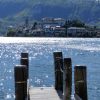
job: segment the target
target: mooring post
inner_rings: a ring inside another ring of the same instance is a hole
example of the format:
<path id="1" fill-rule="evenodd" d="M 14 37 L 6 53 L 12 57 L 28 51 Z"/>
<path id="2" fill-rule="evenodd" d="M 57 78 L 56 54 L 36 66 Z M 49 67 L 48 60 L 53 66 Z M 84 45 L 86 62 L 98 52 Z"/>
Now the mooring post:
<path id="1" fill-rule="evenodd" d="M 79 96 L 82 100 L 88 100 L 87 91 L 87 70 L 86 66 L 75 66 L 74 71 L 74 76 L 75 90 L 75 94 Z"/>
<path id="2" fill-rule="evenodd" d="M 21 58 L 28 58 L 28 53 L 21 53 Z"/>
<path id="3" fill-rule="evenodd" d="M 23 65 L 26 65 L 27 71 L 27 79 L 29 79 L 29 59 L 27 58 L 21 58 L 20 62 L 22 66 Z"/>
<path id="4" fill-rule="evenodd" d="M 15 100 L 26 100 L 27 96 L 27 75 L 26 77 L 27 70 L 25 65 L 16 65 L 14 69 L 15 85 Z"/>
<path id="5" fill-rule="evenodd" d="M 64 86 L 63 84 L 64 88 L 63 86 L 64 91 L 63 89 L 64 93 L 63 99 L 64 98 L 63 100 L 71 100 L 72 84 L 72 63 L 71 58 L 64 58 Z"/>
<path id="6" fill-rule="evenodd" d="M 54 57 L 54 61 L 55 71 L 55 89 L 58 90 L 62 91 L 63 93 L 63 71 L 62 73 L 63 67 L 63 57 L 62 52 L 55 52 L 53 53 Z"/>

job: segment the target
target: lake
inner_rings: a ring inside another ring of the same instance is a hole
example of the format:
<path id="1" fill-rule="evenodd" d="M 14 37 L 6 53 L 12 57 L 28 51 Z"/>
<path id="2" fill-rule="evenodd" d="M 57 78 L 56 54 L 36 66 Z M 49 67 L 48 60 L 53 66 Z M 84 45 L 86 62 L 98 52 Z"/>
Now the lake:
<path id="1" fill-rule="evenodd" d="M 86 65 L 87 67 L 87 69 L 88 95 L 89 100 L 100 100 L 100 39 L 98 38 L 18 38 L 4 37 L 0 37 L 0 100 L 14 100 L 14 66 L 20 64 L 20 54 L 23 52 L 28 52 L 29 54 L 29 64 L 30 70 L 29 68 L 30 74 L 30 86 L 33 87 L 38 86 L 36 87 L 43 86 L 53 86 L 54 84 L 54 73 L 53 56 L 53 52 L 56 51 L 62 51 L 64 57 L 71 57 L 73 64 L 72 62 L 73 73 L 74 71 L 74 66 L 77 65 Z M 74 84 L 73 87 L 74 89 Z"/>

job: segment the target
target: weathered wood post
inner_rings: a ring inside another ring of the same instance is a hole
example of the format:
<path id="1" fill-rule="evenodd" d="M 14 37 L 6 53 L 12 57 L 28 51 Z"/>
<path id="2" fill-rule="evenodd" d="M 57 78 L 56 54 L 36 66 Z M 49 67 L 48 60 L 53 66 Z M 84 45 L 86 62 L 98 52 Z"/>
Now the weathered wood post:
<path id="1" fill-rule="evenodd" d="M 29 59 L 27 58 L 21 58 L 20 62 L 22 66 L 23 65 L 26 65 L 27 71 L 27 80 L 29 77 Z"/>
<path id="2" fill-rule="evenodd" d="M 28 58 L 28 53 L 21 53 L 21 58 Z"/>
<path id="3" fill-rule="evenodd" d="M 62 52 L 55 52 L 53 53 L 54 57 L 54 61 L 55 71 L 55 89 L 58 90 L 62 91 L 63 93 L 63 71 L 62 73 L 63 67 L 63 57 Z"/>
<path id="4" fill-rule="evenodd" d="M 71 100 L 72 84 L 72 63 L 71 58 L 64 58 L 64 94 L 63 98 L 65 98 L 62 100 Z"/>
<path id="5" fill-rule="evenodd" d="M 88 100 L 87 91 L 87 70 L 86 66 L 75 66 L 74 71 L 74 75 L 75 89 L 75 94 L 79 96 L 82 100 Z"/>
<path id="6" fill-rule="evenodd" d="M 26 77 L 27 70 L 25 65 L 16 65 L 14 69 L 15 85 L 15 100 L 26 100 L 27 96 L 27 75 Z"/>
<path id="7" fill-rule="evenodd" d="M 27 86 L 27 94 L 28 100 L 30 100 L 29 89 L 29 54 L 24 52 L 25 53 L 21 53 L 21 60 L 20 61 L 21 65 L 26 65 L 27 71 L 27 83 L 28 81 Z"/>

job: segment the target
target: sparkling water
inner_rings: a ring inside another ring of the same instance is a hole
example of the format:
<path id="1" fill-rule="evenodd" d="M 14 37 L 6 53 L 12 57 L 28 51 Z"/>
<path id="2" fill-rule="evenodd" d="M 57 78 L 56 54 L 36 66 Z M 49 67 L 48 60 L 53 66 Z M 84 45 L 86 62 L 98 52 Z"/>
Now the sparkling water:
<path id="1" fill-rule="evenodd" d="M 30 81 L 30 85 L 31 87 L 35 87 L 44 86 L 42 87 L 49 86 L 53 86 L 54 84 L 54 73 L 53 56 L 53 52 L 56 51 L 62 51 L 64 57 L 71 57 L 72 59 L 72 67 L 74 71 L 74 66 L 78 64 L 79 65 L 86 65 L 87 67 L 88 94 L 88 96 L 89 100 L 100 100 L 100 56 L 100 39 L 98 38 L 16 38 L 0 37 L 0 100 L 14 100 L 15 96 L 14 89 L 14 66 L 20 64 L 20 54 L 23 52 L 28 52 L 29 54 L 29 61 Z M 74 88 L 74 84 L 73 83 L 73 88 Z M 74 93 L 74 89 L 73 90 L 73 95 Z"/>

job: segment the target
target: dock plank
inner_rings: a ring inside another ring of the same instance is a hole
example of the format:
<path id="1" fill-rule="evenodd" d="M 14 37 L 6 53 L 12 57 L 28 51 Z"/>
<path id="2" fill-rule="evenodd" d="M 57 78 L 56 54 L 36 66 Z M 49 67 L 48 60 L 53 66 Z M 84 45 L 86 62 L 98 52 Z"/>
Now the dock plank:
<path id="1" fill-rule="evenodd" d="M 30 96 L 30 100 L 62 100 L 59 96 L 55 89 L 53 88 L 55 87 L 33 87 L 35 88 L 30 88 L 29 92 Z"/>

